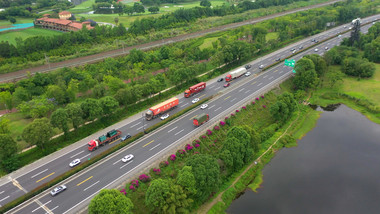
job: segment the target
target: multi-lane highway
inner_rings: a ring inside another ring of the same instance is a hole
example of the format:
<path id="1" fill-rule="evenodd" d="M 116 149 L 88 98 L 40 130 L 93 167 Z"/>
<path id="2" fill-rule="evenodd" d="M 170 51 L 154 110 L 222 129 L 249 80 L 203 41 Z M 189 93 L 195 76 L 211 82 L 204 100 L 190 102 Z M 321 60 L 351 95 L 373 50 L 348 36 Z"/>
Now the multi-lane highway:
<path id="1" fill-rule="evenodd" d="M 243 76 L 233 81 L 230 87 L 223 88 L 224 82 L 216 82 L 217 78 L 208 82 L 206 90 L 191 98 L 184 98 L 179 94 L 180 102 L 179 107 L 169 113 L 173 114 L 192 104 L 191 100 L 197 97 L 201 99 L 217 93 L 222 94 L 208 103 L 208 108 L 204 110 L 196 109 L 178 118 L 156 131 L 147 135 L 133 144 L 115 153 L 106 159 L 63 182 L 68 189 L 55 197 L 51 197 L 47 191 L 27 202 L 10 211 L 10 213 L 72 213 L 85 206 L 89 199 L 102 189 L 110 186 L 123 177 L 130 176 L 135 177 L 137 171 L 163 154 L 170 147 L 179 143 L 184 139 L 202 129 L 202 127 L 194 128 L 192 118 L 203 112 L 209 114 L 211 119 L 216 117 L 236 105 L 242 100 L 265 87 L 272 85 L 291 75 L 291 68 L 287 67 L 281 63 L 265 72 L 247 77 Z M 44 159 L 27 172 L 21 172 L 2 178 L 0 184 L 0 204 L 4 205 L 29 191 L 69 170 L 69 163 L 74 159 L 79 158 L 84 161 L 100 152 L 104 151 L 104 147 L 92 153 L 88 151 L 86 144 L 89 140 L 101 135 L 98 133 L 83 140 L 81 144 L 66 151 Z M 308 47 L 316 44 L 309 38 L 275 52 L 251 63 L 253 67 L 249 70 L 253 73 L 260 73 L 259 65 L 267 66 L 274 63 L 279 57 L 283 59 L 292 54 L 293 47 L 300 53 L 292 58 L 297 60 L 306 54 L 316 53 L 321 55 L 326 51 L 325 47 L 330 48 L 340 43 L 341 39 L 348 37 L 349 33 L 342 34 L 341 38 L 336 35 L 347 29 L 341 26 L 311 37 L 320 41 L 316 47 L 304 52 L 300 52 Z M 124 133 L 129 133 L 133 135 L 159 122 L 159 118 L 146 122 L 140 115 L 131 120 L 123 123 L 119 129 Z M 132 154 L 136 157 L 131 162 L 124 164 L 120 159 L 128 154 Z M 363 19 L 363 23 L 372 22 L 380 17 L 376 16 Z M 362 32 L 366 32 L 371 25 L 362 27 Z M 332 36 L 335 38 L 323 43 L 321 41 Z M 107 148 L 121 142 L 117 141 Z M 299 49 L 300 45 L 304 48 Z"/>

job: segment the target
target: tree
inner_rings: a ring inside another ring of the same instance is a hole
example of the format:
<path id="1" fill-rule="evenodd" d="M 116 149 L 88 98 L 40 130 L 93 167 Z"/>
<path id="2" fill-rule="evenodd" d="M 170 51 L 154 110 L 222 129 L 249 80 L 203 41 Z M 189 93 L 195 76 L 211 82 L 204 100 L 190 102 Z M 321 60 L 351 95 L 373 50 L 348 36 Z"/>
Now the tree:
<path id="1" fill-rule="evenodd" d="M 294 71 L 295 69 L 297 73 L 300 72 L 307 70 L 315 70 L 315 66 L 312 60 L 308 58 L 304 57 L 302 58 L 296 62 L 296 64 L 294 68 Z"/>
<path id="2" fill-rule="evenodd" d="M 131 200 L 127 197 L 120 193 L 118 190 L 114 189 L 109 190 L 107 189 L 102 189 L 99 194 L 94 197 L 91 201 L 88 208 L 89 214 L 110 214 L 114 213 L 127 214 L 132 214 L 132 210 L 134 206 Z"/>
<path id="3" fill-rule="evenodd" d="M 68 118 L 70 118 L 72 122 L 74 129 L 77 129 L 83 122 L 83 112 L 80 105 L 76 103 L 69 103 L 65 108 L 68 115 Z"/>
<path id="4" fill-rule="evenodd" d="M 179 172 L 177 177 L 176 179 L 176 183 L 184 188 L 184 190 L 189 194 L 187 195 L 195 194 L 196 192 L 196 183 L 195 178 L 192 172 L 192 167 L 190 166 L 184 166 Z"/>
<path id="5" fill-rule="evenodd" d="M 68 114 L 66 110 L 62 108 L 59 108 L 52 113 L 51 117 L 51 121 L 50 121 L 54 128 L 55 127 L 56 127 L 62 130 L 64 130 L 63 131 L 65 135 L 67 134 L 69 130 L 68 123 L 69 118 Z"/>
<path id="6" fill-rule="evenodd" d="M 368 60 L 364 59 L 349 57 L 344 60 L 342 66 L 342 71 L 346 74 L 352 76 L 356 76 L 360 78 L 363 77 L 372 77 L 374 73 L 375 69 L 375 67 L 373 63 L 368 62 Z"/>
<path id="7" fill-rule="evenodd" d="M 133 11 L 137 13 L 144 13 L 145 11 L 145 10 L 144 6 L 137 2 L 135 2 L 133 6 Z"/>
<path id="8" fill-rule="evenodd" d="M 247 163 L 251 158 L 253 154 L 253 148 L 251 142 L 251 136 L 241 127 L 233 126 L 227 133 L 227 139 L 229 140 L 233 140 L 231 139 L 235 138 L 239 141 L 236 141 L 243 146 L 235 146 L 233 147 L 237 152 L 240 148 L 242 150 L 240 151 L 243 158 L 243 163 Z M 231 154 L 232 154 L 233 151 L 230 150 Z M 227 148 L 228 149 L 229 148 L 229 144 Z M 233 144 L 231 143 L 227 143 L 230 144 Z M 224 146 L 226 146 L 225 143 Z"/>
<path id="9" fill-rule="evenodd" d="M 162 213 L 174 214 L 179 213 L 189 213 L 188 207 L 189 208 L 193 202 L 193 200 L 187 197 L 187 195 L 183 189 L 180 185 L 171 185 L 170 187 L 170 191 L 166 198 L 166 200 L 167 206 L 163 206 Z"/>
<path id="10" fill-rule="evenodd" d="M 211 5 L 210 1 L 206 0 L 202 0 L 200 3 L 200 6 L 206 7 L 210 7 Z"/>
<path id="11" fill-rule="evenodd" d="M 93 120 L 96 118 L 100 117 L 103 113 L 102 107 L 101 106 L 98 100 L 91 98 L 87 98 L 84 102 L 80 103 L 82 104 L 80 105 L 83 112 L 83 119 L 89 120 Z"/>
<path id="12" fill-rule="evenodd" d="M 329 81 L 331 89 L 332 88 L 334 87 L 337 82 L 342 81 L 343 81 L 343 73 L 342 73 L 339 71 L 332 71 L 327 73 L 327 78 Z"/>
<path id="13" fill-rule="evenodd" d="M 193 174 L 195 178 L 197 186 L 197 191 L 194 197 L 197 203 L 203 203 L 210 195 L 210 194 L 218 189 L 220 182 L 220 169 L 216 159 L 209 155 L 200 154 L 196 155 L 190 157 L 186 162 L 185 166 L 191 166 Z"/>
<path id="14" fill-rule="evenodd" d="M 53 135 L 53 130 L 47 118 L 42 118 L 40 119 L 36 119 L 31 123 L 26 126 L 22 133 L 22 138 L 27 142 L 30 144 L 35 145 L 41 149 L 45 149 L 50 139 Z"/>
<path id="15" fill-rule="evenodd" d="M 125 5 L 124 9 L 123 7 L 123 12 L 129 15 L 132 15 L 134 11 L 134 7 L 133 6 Z"/>
<path id="16" fill-rule="evenodd" d="M 9 134 L 10 132 L 9 125 L 10 121 L 9 119 L 1 118 L 0 119 L 0 134 Z"/>
<path id="17" fill-rule="evenodd" d="M 305 57 L 313 61 L 315 68 L 316 73 L 317 71 L 318 77 L 320 77 L 327 72 L 327 64 L 325 60 L 320 55 L 316 54 L 311 54 L 313 55 L 306 55 Z"/>
<path id="18" fill-rule="evenodd" d="M 114 21 L 117 27 L 119 20 L 119 19 L 120 18 L 116 17 L 115 16 Z"/>
<path id="19" fill-rule="evenodd" d="M 153 14 L 155 14 L 159 12 L 159 7 L 155 6 L 151 7 L 149 7 L 148 10 L 150 12 Z"/>
<path id="20" fill-rule="evenodd" d="M 17 19 L 11 16 L 7 19 L 13 24 L 15 24 L 17 20 L 15 20 Z"/>
<path id="21" fill-rule="evenodd" d="M 166 205 L 167 207 L 166 198 L 170 191 L 170 185 L 167 179 L 156 179 L 151 182 L 151 183 L 149 187 L 146 192 L 145 199 L 145 203 L 148 207 L 152 207 L 155 209 L 162 210 Z"/>
<path id="22" fill-rule="evenodd" d="M 17 144 L 9 134 L 0 134 L 0 160 L 8 159 L 17 153 Z"/>
<path id="23" fill-rule="evenodd" d="M 297 89 L 306 90 L 315 87 L 318 83 L 319 80 L 317 75 L 313 61 L 307 58 L 302 58 L 296 63 L 295 68 L 296 72 L 297 72 L 294 78 L 293 82 Z"/>
<path id="24" fill-rule="evenodd" d="M 66 90 L 63 89 L 56 85 L 49 85 L 46 91 L 46 94 L 47 98 L 53 99 L 59 103 L 57 104 L 63 104 L 68 102 L 68 100 L 66 94 Z"/>
<path id="25" fill-rule="evenodd" d="M 30 94 L 24 87 L 18 87 L 15 90 L 14 94 L 13 92 L 13 99 L 15 103 L 16 106 L 22 102 L 25 101 L 29 101 L 31 99 L 31 95 Z"/>
<path id="26" fill-rule="evenodd" d="M 0 92 L 0 102 L 4 104 L 5 104 L 6 109 L 9 109 L 7 110 L 12 111 L 13 107 L 13 103 L 12 94 L 8 91 L 2 91 L 4 92 Z"/>
<path id="27" fill-rule="evenodd" d="M 112 114 L 119 106 L 119 105 L 118 101 L 114 98 L 110 96 L 108 96 L 101 98 L 99 101 L 104 113 L 110 115 L 108 114 Z"/>
<path id="28" fill-rule="evenodd" d="M 104 96 L 106 92 L 106 87 L 104 83 L 100 83 L 100 84 L 95 85 L 92 90 L 92 93 L 95 98 L 100 98 Z"/>

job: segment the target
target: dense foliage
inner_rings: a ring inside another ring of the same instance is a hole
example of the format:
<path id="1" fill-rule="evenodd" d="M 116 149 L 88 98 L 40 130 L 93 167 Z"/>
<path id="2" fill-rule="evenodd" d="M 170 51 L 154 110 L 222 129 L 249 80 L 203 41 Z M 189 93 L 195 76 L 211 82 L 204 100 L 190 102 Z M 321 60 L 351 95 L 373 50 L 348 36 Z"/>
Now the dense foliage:
<path id="1" fill-rule="evenodd" d="M 102 189 L 99 194 L 94 197 L 91 201 L 88 208 L 88 212 L 91 214 L 110 214 L 114 213 L 127 214 L 132 214 L 131 210 L 133 209 L 133 204 L 130 199 L 121 194 L 120 192 L 114 189 L 109 190 L 107 189 Z"/>

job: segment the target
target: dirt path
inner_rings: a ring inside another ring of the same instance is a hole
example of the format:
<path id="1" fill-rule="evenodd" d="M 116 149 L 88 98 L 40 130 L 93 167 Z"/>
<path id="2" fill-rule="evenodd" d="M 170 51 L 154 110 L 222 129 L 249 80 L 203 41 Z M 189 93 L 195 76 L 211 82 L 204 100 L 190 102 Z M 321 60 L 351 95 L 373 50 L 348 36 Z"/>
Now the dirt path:
<path id="1" fill-rule="evenodd" d="M 211 202 L 206 203 L 200 207 L 197 211 L 197 213 L 202 214 L 204 214 L 208 212 L 215 204 L 219 202 L 223 202 L 222 198 L 221 198 L 224 192 L 235 185 L 245 173 L 258 163 L 259 163 L 261 159 L 267 152 L 271 150 L 274 145 L 286 134 L 288 130 L 299 118 L 299 111 L 297 117 L 290 125 L 289 125 L 282 135 L 277 138 L 270 147 L 247 167 L 240 176 L 237 177 L 230 186 L 223 191 L 219 193 L 217 197 L 212 200 Z"/>
<path id="2" fill-rule="evenodd" d="M 174 37 L 137 45 L 114 50 L 104 52 L 96 54 L 67 60 L 59 62 L 51 63 L 40 66 L 25 69 L 9 73 L 4 74 L 0 74 L 0 83 L 9 82 L 15 81 L 27 77 L 30 71 L 30 74 L 34 74 L 38 72 L 49 72 L 55 70 L 59 68 L 67 67 L 71 67 L 98 62 L 106 58 L 111 57 L 115 57 L 124 55 L 128 54 L 130 50 L 135 49 L 145 50 L 185 40 L 199 37 L 208 34 L 237 28 L 245 25 L 249 25 L 282 16 L 298 12 L 321 7 L 332 4 L 336 2 L 343 1 L 341 0 L 333 0 L 326 2 L 322 3 L 305 7 L 298 8 L 274 14 L 262 17 L 252 19 L 241 22 L 233 23 L 212 28 L 200 31 L 187 34 L 181 35 Z"/>

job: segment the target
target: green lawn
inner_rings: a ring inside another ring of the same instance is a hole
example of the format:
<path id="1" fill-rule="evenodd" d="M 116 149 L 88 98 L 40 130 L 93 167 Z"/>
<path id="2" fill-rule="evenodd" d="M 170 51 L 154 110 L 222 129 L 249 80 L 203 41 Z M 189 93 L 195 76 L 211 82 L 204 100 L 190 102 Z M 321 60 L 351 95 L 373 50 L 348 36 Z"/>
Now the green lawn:
<path id="1" fill-rule="evenodd" d="M 196 1 L 192 2 L 175 4 L 171 3 L 166 3 L 159 6 L 160 10 L 159 14 L 152 14 L 146 10 L 146 12 L 142 14 L 137 14 L 130 16 L 126 14 L 120 16 L 117 14 L 76 14 L 76 18 L 84 17 L 87 19 L 93 19 L 94 21 L 101 22 L 105 22 L 115 24 L 114 20 L 117 16 L 119 19 L 119 23 L 123 23 L 122 24 L 127 27 L 130 26 L 130 23 L 137 19 L 139 19 L 147 17 L 158 17 L 166 13 L 172 12 L 178 9 L 183 8 L 190 8 L 198 6 L 200 6 L 200 1 Z M 222 0 L 213 0 L 209 2 L 211 2 L 212 6 L 217 6 L 225 4 L 229 5 L 228 1 Z M 135 3 L 133 2 L 128 1 L 122 1 L 128 5 L 132 5 Z M 79 5 L 75 8 L 68 10 L 75 13 L 75 11 L 71 11 L 76 9 Z M 87 2 L 92 1 L 96 1 L 94 0 L 90 0 L 81 4 L 81 5 Z"/>
<path id="2" fill-rule="evenodd" d="M 276 40 L 278 38 L 279 34 L 280 33 L 275 32 L 271 32 L 271 33 L 266 34 L 266 41 L 272 40 Z"/>
<path id="3" fill-rule="evenodd" d="M 24 141 L 20 139 L 22 139 L 21 136 L 23 130 L 28 124 L 32 122 L 32 119 L 24 119 L 22 114 L 17 112 L 10 114 L 6 114 L 1 117 L 11 120 L 9 125 L 11 132 L 12 136 L 16 136 L 12 138 L 15 140 L 16 140 L 19 148 L 21 150 L 27 147 L 29 145 Z"/>
<path id="4" fill-rule="evenodd" d="M 203 44 L 199 46 L 200 50 L 203 50 L 205 48 L 212 47 L 212 43 L 218 40 L 219 37 L 215 37 L 211 38 L 208 38 L 204 40 Z"/>
<path id="5" fill-rule="evenodd" d="M 32 18 L 17 18 L 16 16 L 16 22 L 15 24 L 31 23 L 35 20 Z M 0 26 L 11 26 L 12 24 L 7 20 L 0 20 Z"/>
<path id="6" fill-rule="evenodd" d="M 92 8 L 92 4 L 96 3 L 95 2 L 95 0 L 88 0 L 81 3 L 82 4 L 77 5 L 73 8 L 69 9 L 68 11 L 77 14 L 75 13 L 80 13 L 92 11 L 93 10 Z"/>
<path id="7" fill-rule="evenodd" d="M 45 29 L 35 28 L 28 28 L 28 29 L 17 31 L 8 32 L 2 33 L 0 35 L 0 41 L 7 41 L 11 43 L 12 44 L 16 45 L 15 38 L 20 37 L 24 39 L 28 38 L 29 37 L 38 36 L 40 35 L 49 36 L 63 34 L 60 32 Z"/>

